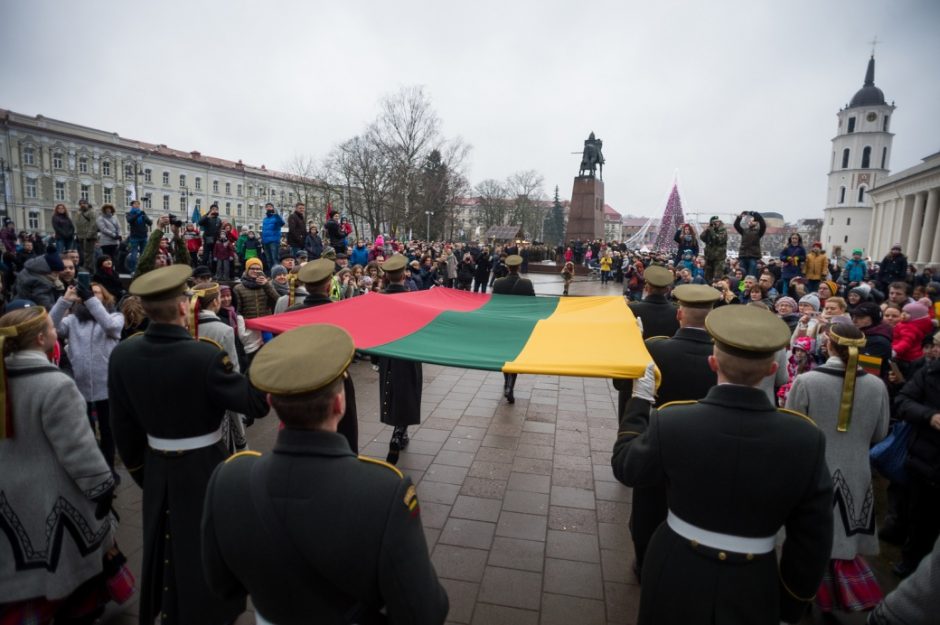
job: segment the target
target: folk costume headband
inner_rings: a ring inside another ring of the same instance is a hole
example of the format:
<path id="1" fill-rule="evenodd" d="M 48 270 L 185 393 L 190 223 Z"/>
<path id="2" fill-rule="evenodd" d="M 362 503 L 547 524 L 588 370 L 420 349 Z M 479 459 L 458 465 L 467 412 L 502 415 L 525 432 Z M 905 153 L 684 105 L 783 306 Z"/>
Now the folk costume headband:
<path id="1" fill-rule="evenodd" d="M 41 313 L 15 326 L 0 327 L 0 412 L 0 440 L 13 438 L 13 428 L 12 399 L 9 392 L 8 379 L 3 355 L 6 339 L 18 336 L 34 330 L 44 325 L 49 317 L 44 308 L 39 308 Z"/>
<path id="2" fill-rule="evenodd" d="M 198 324 L 200 305 L 200 300 L 205 297 L 215 294 L 220 293 L 220 286 L 215 283 L 211 283 L 200 289 L 194 289 L 189 292 L 191 296 L 189 317 L 187 321 L 187 327 L 194 338 L 198 338 Z"/>
<path id="3" fill-rule="evenodd" d="M 836 344 L 848 348 L 849 356 L 845 368 L 845 374 L 840 402 L 837 431 L 842 432 L 847 432 L 850 422 L 853 403 L 858 366 L 858 349 L 867 345 L 864 337 L 856 339 L 844 337 L 837 334 L 834 329 L 830 329 L 829 334 L 830 339 Z"/>

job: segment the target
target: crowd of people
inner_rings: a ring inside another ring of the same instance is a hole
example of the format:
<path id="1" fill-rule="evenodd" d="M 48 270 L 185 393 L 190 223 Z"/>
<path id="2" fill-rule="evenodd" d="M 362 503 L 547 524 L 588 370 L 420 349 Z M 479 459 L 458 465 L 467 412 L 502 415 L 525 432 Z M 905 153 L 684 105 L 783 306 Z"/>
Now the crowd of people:
<path id="1" fill-rule="evenodd" d="M 147 215 L 136 202 L 122 221 L 110 205 L 97 211 L 84 201 L 73 214 L 58 204 L 50 236 L 18 232 L 8 219 L 1 230 L 3 314 L 0 320 L 5 398 L 0 439 L 6 540 L 0 540 L 0 623 L 91 623 L 108 599 L 126 599 L 132 582 L 114 536 L 113 494 L 121 479 L 118 458 L 144 493 L 144 560 L 141 583 L 141 622 L 228 623 L 244 610 L 246 593 L 273 622 L 294 622 L 283 597 L 300 596 L 288 587 L 272 591 L 257 560 L 232 560 L 250 554 L 245 537 L 259 537 L 257 556 L 275 552 L 300 576 L 309 563 L 293 552 L 304 541 L 282 500 L 334 501 L 337 511 L 393 499 L 399 503 L 351 518 L 341 540 L 357 540 L 372 570 L 350 574 L 333 552 L 315 545 L 337 590 L 329 601 L 311 593 L 306 608 L 366 621 L 384 606 L 389 621 L 443 622 L 448 600 L 433 571 L 417 518 L 416 489 L 395 467 L 421 414 L 422 365 L 385 356 L 372 361 L 379 374 L 380 421 L 393 427 L 385 463 L 359 457 L 355 385 L 345 369 L 360 356 L 345 333 L 300 328 L 275 339 L 251 327 L 250 320 L 375 293 L 393 294 L 436 288 L 530 296 L 536 293 L 526 274 L 532 247 L 511 241 L 503 245 L 356 237 L 348 221 L 332 210 L 318 223 L 299 202 L 285 220 L 270 204 L 259 234 L 221 219 L 215 204 L 196 224 Z M 676 252 L 635 251 L 620 243 L 574 241 L 555 250 L 566 297 L 582 263 L 598 269 L 603 287 L 620 283 L 657 367 L 634 384 L 618 381 L 620 434 L 613 453 L 614 474 L 634 489 L 632 532 L 643 591 L 640 622 L 686 622 L 696 610 L 737 601 L 721 594 L 691 602 L 664 602 L 663 584 L 684 589 L 718 561 L 761 562 L 755 576 L 743 567 L 737 583 L 757 597 L 767 592 L 766 568 L 776 529 L 787 527 L 780 572 L 789 588 L 779 607 L 760 600 L 745 609 L 793 622 L 811 599 L 825 612 L 878 608 L 872 618 L 907 607 L 885 603 L 864 556 L 877 554 L 880 539 L 902 545 L 896 575 L 910 577 L 933 549 L 940 529 L 940 287 L 929 268 L 918 270 L 896 244 L 879 264 L 864 258 L 860 249 L 844 264 L 828 258 L 817 241 L 807 251 L 797 233 L 777 255 L 764 257 L 759 244 L 766 226 L 758 213 L 746 212 L 734 221 L 742 246 L 730 254 L 726 227 L 716 216 L 700 234 L 688 223 L 676 230 Z M 687 481 L 658 479 L 671 473 L 657 447 L 689 437 L 668 424 L 688 419 L 693 432 L 714 406 L 726 406 L 726 426 L 781 464 L 778 505 L 741 513 L 713 550 L 701 528 L 724 524 L 688 503 L 723 481 L 703 485 L 701 466 L 694 465 Z M 890 484 L 885 522 L 877 524 L 868 449 L 899 423 L 911 424 L 906 479 Z M 246 429 L 272 405 L 283 423 L 271 462 L 247 449 Z M 291 471 L 343 473 L 344 495 L 320 479 L 271 490 Z M 765 439 L 739 433 L 741 419 L 770 415 Z M 682 540 L 691 540 L 711 564 L 673 556 Z M 322 346 L 320 365 L 304 367 L 304 341 Z M 394 554 L 378 548 L 383 532 L 402 537 Z M 239 508 L 249 501 L 278 512 L 244 516 Z M 514 404 L 515 375 L 505 374 L 503 396 Z M 807 416 L 818 428 L 806 430 L 787 409 Z M 699 401 L 695 409 L 677 409 L 671 402 Z"/>

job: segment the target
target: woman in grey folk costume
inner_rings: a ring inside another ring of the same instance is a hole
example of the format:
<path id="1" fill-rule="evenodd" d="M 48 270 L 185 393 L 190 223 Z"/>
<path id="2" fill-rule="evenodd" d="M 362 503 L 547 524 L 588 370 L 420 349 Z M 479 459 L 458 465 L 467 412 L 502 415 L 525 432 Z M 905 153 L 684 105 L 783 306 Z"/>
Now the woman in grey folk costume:
<path id="1" fill-rule="evenodd" d="M 0 507 L 0 621 L 42 625 L 85 616 L 93 619 L 99 603 L 86 600 L 97 591 L 105 553 L 113 545 L 112 528 L 107 516 L 114 486 L 113 476 L 85 420 L 85 401 L 72 379 L 49 363 L 48 355 L 58 340 L 55 327 L 43 307 L 30 307 L 9 312 L 0 319 L 0 347 L 6 357 L 0 364 L 0 383 L 4 396 L 0 403 Z"/>
<path id="2" fill-rule="evenodd" d="M 824 613 L 834 610 L 853 611 L 872 609 L 882 597 L 876 581 L 862 555 L 876 555 L 879 551 L 879 542 L 875 531 L 874 500 L 868 449 L 887 435 L 889 418 L 889 400 L 886 388 L 882 381 L 858 368 L 858 352 L 866 344 L 863 333 L 852 325 L 842 323 L 831 326 L 828 333 L 829 358 L 824 365 L 795 378 L 786 402 L 787 408 L 808 414 L 826 435 L 826 462 L 831 472 L 834 489 L 834 537 L 830 565 L 815 600 Z"/>
<path id="3" fill-rule="evenodd" d="M 192 291 L 191 310 L 196 312 L 191 322 L 191 331 L 195 337 L 204 337 L 217 343 L 230 357 L 234 371 L 240 372 L 234 329 L 219 317 L 221 306 L 221 294 L 220 285 L 216 283 L 207 283 Z M 222 422 L 223 441 L 230 454 L 247 448 L 247 442 L 242 414 L 226 410 L 226 417 Z"/>

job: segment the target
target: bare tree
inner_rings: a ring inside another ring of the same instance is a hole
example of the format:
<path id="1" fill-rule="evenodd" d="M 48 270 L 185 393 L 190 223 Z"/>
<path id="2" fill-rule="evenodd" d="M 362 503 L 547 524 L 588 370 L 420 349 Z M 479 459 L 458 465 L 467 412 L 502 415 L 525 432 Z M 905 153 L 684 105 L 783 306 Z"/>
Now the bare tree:
<path id="1" fill-rule="evenodd" d="M 546 208 L 542 206 L 544 178 L 536 170 L 524 170 L 511 175 L 507 180 L 507 186 L 513 199 L 512 203 L 511 218 L 512 223 L 520 225 L 527 237 L 540 239 Z"/>
<path id="2" fill-rule="evenodd" d="M 475 192 L 479 199 L 478 214 L 479 225 L 483 226 L 484 230 L 492 226 L 505 224 L 508 215 L 509 197 L 509 192 L 506 185 L 494 179 L 486 179 L 476 185 Z"/>

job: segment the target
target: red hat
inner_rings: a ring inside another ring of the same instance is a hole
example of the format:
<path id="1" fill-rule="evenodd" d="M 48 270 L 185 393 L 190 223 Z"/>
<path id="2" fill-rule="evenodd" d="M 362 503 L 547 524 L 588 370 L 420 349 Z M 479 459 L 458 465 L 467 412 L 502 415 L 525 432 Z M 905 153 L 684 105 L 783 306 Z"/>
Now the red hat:
<path id="1" fill-rule="evenodd" d="M 820 241 L 815 241 L 812 246 L 813 247 L 822 247 L 822 245 Z"/>

